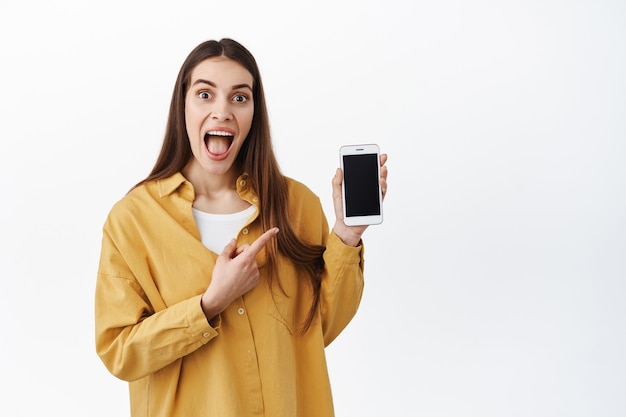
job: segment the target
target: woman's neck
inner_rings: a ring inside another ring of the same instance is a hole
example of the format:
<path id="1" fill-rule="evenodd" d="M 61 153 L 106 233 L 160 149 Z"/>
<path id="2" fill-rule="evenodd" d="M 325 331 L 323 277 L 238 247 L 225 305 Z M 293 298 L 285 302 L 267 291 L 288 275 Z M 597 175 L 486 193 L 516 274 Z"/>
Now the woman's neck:
<path id="1" fill-rule="evenodd" d="M 189 163 L 183 170 L 183 175 L 193 184 L 195 195 L 193 206 L 197 209 L 208 213 L 221 214 L 226 214 L 238 212 L 243 210 L 250 206 L 249 203 L 241 199 L 237 191 L 236 184 L 236 180 L 240 174 L 234 169 L 231 169 L 226 173 L 218 175 L 208 173 L 197 164 L 193 163 Z"/>

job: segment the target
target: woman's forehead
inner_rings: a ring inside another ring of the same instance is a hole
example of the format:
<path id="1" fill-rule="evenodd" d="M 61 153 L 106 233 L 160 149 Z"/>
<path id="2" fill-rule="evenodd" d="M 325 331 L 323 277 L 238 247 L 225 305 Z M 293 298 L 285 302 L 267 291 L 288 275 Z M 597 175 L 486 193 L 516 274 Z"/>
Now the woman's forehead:
<path id="1" fill-rule="evenodd" d="M 197 64 L 191 72 L 191 80 L 192 84 L 200 79 L 212 82 L 216 84 L 232 84 L 233 85 L 245 83 L 251 85 L 253 81 L 253 75 L 242 65 L 236 61 L 226 57 L 221 56 L 206 59 Z"/>

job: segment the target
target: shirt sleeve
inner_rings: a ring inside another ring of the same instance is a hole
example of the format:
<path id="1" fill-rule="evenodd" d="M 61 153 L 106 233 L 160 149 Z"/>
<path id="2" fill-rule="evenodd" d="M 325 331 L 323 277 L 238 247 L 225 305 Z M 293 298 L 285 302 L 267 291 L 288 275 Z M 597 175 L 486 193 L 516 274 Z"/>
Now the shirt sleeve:
<path id="1" fill-rule="evenodd" d="M 217 330 L 208 323 L 200 305 L 201 294 L 165 308 L 155 308 L 127 265 L 110 235 L 105 232 L 102 243 L 102 249 L 95 293 L 95 315 L 96 351 L 109 371 L 120 379 L 130 381 L 138 379 L 155 372 L 199 348 L 217 336 Z"/>
<path id="2" fill-rule="evenodd" d="M 324 253 L 325 269 L 322 279 L 321 292 L 321 302 L 320 306 L 325 346 L 329 345 L 347 325 L 357 312 L 362 296 L 364 284 L 364 250 L 362 242 L 358 247 L 346 246 L 332 231 L 328 239 L 326 249 Z"/>

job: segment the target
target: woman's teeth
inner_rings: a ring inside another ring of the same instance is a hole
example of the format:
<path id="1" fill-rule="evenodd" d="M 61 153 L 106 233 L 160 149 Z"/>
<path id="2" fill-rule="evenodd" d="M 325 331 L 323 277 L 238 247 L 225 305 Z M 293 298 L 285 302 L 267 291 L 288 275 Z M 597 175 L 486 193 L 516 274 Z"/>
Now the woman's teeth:
<path id="1" fill-rule="evenodd" d="M 209 131 L 208 130 L 207 135 L 216 136 L 233 136 L 232 133 L 221 131 Z"/>

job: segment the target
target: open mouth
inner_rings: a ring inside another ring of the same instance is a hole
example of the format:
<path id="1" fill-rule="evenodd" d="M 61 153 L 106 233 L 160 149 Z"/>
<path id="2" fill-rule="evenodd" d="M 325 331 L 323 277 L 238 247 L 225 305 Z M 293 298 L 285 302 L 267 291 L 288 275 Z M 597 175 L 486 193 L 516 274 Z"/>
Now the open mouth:
<path id="1" fill-rule="evenodd" d="M 208 131 L 204 137 L 204 141 L 207 148 L 208 152 L 214 155 L 221 155 L 226 153 L 229 149 L 232 144 L 234 137 L 233 133 L 222 131 Z"/>

